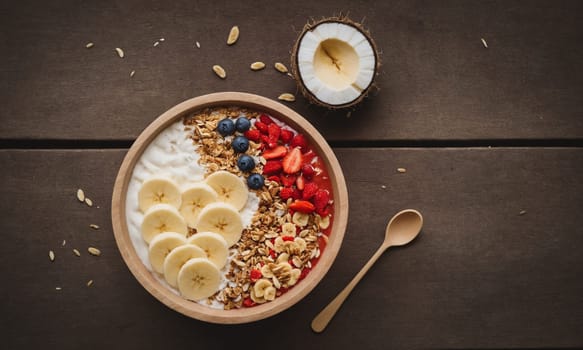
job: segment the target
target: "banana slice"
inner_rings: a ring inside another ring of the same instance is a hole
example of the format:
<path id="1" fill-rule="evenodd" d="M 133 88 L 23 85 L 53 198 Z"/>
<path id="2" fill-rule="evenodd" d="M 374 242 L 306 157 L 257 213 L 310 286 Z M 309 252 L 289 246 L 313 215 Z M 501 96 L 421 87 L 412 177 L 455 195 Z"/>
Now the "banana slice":
<path id="1" fill-rule="evenodd" d="M 223 236 L 229 247 L 236 243 L 240 238 L 242 233 L 243 227 L 242 219 L 239 213 L 232 205 L 221 202 L 216 202 L 208 205 L 202 209 L 199 215 L 197 226 L 197 230 L 201 232 L 209 231 L 217 233 Z"/>
<path id="2" fill-rule="evenodd" d="M 236 210 L 241 210 L 246 204 L 248 196 L 248 190 L 246 184 L 237 176 L 227 171 L 217 171 L 210 175 L 206 179 L 206 183 L 212 187 L 217 192 L 219 200 L 225 202 L 234 206 Z"/>
<path id="3" fill-rule="evenodd" d="M 228 246 L 226 240 L 222 235 L 212 232 L 200 232 L 190 237 L 187 241 L 189 244 L 193 244 L 201 248 L 205 252 L 205 256 L 220 269 L 224 267 L 227 261 L 228 255 Z"/>
<path id="4" fill-rule="evenodd" d="M 203 207 L 218 200 L 218 196 L 214 189 L 207 184 L 202 182 L 191 185 L 182 192 L 182 204 L 180 208 L 180 212 L 186 221 L 188 226 L 195 227 L 200 212 Z"/>
<path id="5" fill-rule="evenodd" d="M 270 281 L 266 279 L 261 279 L 256 282 L 254 286 L 254 290 L 255 296 L 260 297 L 264 297 L 266 290 L 267 290 L 273 286 L 271 282 L 272 281 Z"/>
<path id="6" fill-rule="evenodd" d="M 179 272 L 183 265 L 189 260 L 193 258 L 206 258 L 206 252 L 194 244 L 184 244 L 173 249 L 166 257 L 163 264 L 163 272 L 165 279 L 171 287 L 176 287 Z"/>
<path id="7" fill-rule="evenodd" d="M 186 239 L 184 235 L 179 233 L 173 232 L 165 232 L 159 234 L 152 239 L 149 246 L 149 259 L 153 269 L 159 273 L 164 273 L 164 261 L 168 254 L 174 249 L 182 245 L 186 244 Z"/>
<path id="8" fill-rule="evenodd" d="M 160 176 L 155 176 L 144 181 L 138 193 L 138 203 L 140 210 L 144 213 L 151 207 L 157 204 L 169 204 L 176 208 L 179 208 L 181 204 L 181 193 L 178 184 L 173 180 L 169 178 Z"/>
<path id="9" fill-rule="evenodd" d="M 194 258 L 187 261 L 181 268 L 178 274 L 177 282 L 178 288 L 182 296 L 186 298 L 194 301 L 209 297 L 215 293 L 219 289 L 221 281 L 221 274 L 218 268 L 206 258 Z"/>
<path id="10" fill-rule="evenodd" d="M 188 229 L 185 221 L 176 208 L 168 204 L 158 204 L 150 207 L 144 216 L 141 228 L 142 236 L 147 244 L 157 235 L 163 232 L 175 232 L 186 236 Z"/>

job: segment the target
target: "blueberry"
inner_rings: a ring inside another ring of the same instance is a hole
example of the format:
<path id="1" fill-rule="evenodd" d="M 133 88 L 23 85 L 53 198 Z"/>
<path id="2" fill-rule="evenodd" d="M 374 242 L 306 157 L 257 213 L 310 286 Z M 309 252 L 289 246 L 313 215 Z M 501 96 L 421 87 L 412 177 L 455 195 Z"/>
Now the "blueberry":
<path id="1" fill-rule="evenodd" d="M 248 131 L 251 125 L 250 121 L 245 117 L 240 117 L 236 120 L 235 124 L 236 130 L 240 132 L 243 132 Z"/>
<path id="2" fill-rule="evenodd" d="M 226 118 L 221 120 L 218 124 L 217 129 L 219 133 L 223 136 L 225 136 L 232 135 L 235 131 L 235 125 L 232 119 L 228 118 Z"/>
<path id="3" fill-rule="evenodd" d="M 232 142 L 232 146 L 236 153 L 242 153 L 246 152 L 249 147 L 249 142 L 247 138 L 243 136 L 236 136 Z"/>
<path id="4" fill-rule="evenodd" d="M 255 166 L 255 162 L 254 160 L 251 156 L 247 155 L 242 155 L 238 158 L 237 165 L 241 171 L 245 171 L 246 172 L 253 170 Z"/>
<path id="5" fill-rule="evenodd" d="M 256 173 L 251 175 L 247 178 L 247 183 L 249 188 L 257 190 L 257 189 L 261 189 L 264 185 L 264 179 L 262 175 Z"/>

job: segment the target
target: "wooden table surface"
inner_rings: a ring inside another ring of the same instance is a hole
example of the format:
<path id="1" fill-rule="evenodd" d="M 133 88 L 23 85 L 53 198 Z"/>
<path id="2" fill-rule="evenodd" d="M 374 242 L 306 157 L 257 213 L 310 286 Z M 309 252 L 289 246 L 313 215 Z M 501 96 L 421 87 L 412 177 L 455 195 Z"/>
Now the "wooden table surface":
<path id="1" fill-rule="evenodd" d="M 0 269 L 5 281 L 0 284 L 2 348 L 224 348 L 236 346 L 291 348 L 438 349 L 583 348 L 583 230 L 579 221 L 583 200 L 583 1 L 363 1 L 333 0 L 291 2 L 249 1 L 16 1 L 0 3 L 0 181 L 2 185 Z M 328 275 L 304 300 L 277 316 L 251 324 L 223 326 L 201 322 L 173 312 L 148 294 L 132 276 L 117 250 L 110 222 L 110 203 L 114 179 L 126 151 L 141 131 L 161 113 L 187 98 L 218 91 L 251 92 L 275 99 L 282 92 L 297 93 L 294 81 L 270 68 L 277 60 L 289 65 L 289 50 L 306 20 L 343 12 L 366 24 L 382 52 L 382 68 L 378 80 L 379 90 L 352 112 L 331 112 L 311 105 L 302 97 L 287 105 L 306 117 L 323 134 L 335 151 L 346 177 L 351 211 L 344 243 Z M 380 245 L 388 218 L 398 211 L 408 207 L 421 210 L 426 221 L 421 235 L 412 245 L 387 251 L 357 287 L 323 334 L 314 334 L 309 327 L 311 319 L 344 287 Z M 231 48 L 224 43 L 232 25 L 240 26 L 240 40 Z M 92 208 L 79 204 L 74 195 L 82 187 L 95 203 Z M 220 63 L 227 71 L 227 80 L 219 80 L 210 69 Z M 99 246 L 104 254 L 97 259 L 84 254 L 89 245 Z M 250 62 L 265 61 L 269 68 L 259 72 L 249 71 Z M 123 47 L 126 57 L 120 60 L 113 49 Z M 52 249 L 58 256 L 52 264 L 46 253 Z M 81 258 L 71 254 L 72 247 L 82 251 Z"/>

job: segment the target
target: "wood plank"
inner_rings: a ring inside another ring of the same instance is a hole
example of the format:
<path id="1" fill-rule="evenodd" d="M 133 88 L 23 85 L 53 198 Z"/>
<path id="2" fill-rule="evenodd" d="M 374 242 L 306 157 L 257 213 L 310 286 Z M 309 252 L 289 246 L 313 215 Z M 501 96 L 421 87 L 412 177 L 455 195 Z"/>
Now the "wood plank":
<path id="1" fill-rule="evenodd" d="M 0 285 L 1 324 L 7 348 L 101 348 L 108 346 L 135 348 L 235 347 L 250 341 L 294 349 L 300 342 L 307 349 L 336 348 L 500 348 L 582 347 L 583 320 L 583 232 L 577 218 L 583 205 L 583 149 L 478 149 L 335 149 L 348 182 L 351 210 L 349 224 L 340 253 L 329 274 L 305 300 L 281 314 L 253 324 L 226 327 L 195 321 L 169 310 L 144 291 L 129 272 L 116 249 L 109 214 L 113 181 L 126 150 L 58 151 L 0 151 L 2 193 L 0 231 L 3 235 L 1 272 L 6 281 Z M 426 224 L 419 238 L 408 247 L 390 249 L 359 284 L 323 334 L 312 333 L 309 326 L 312 317 L 334 297 L 371 256 L 381 242 L 386 223 L 391 215 L 408 206 L 422 211 Z M 96 204 L 90 208 L 78 202 L 74 193 L 81 187 Z M 98 259 L 85 253 L 88 246 L 99 247 L 103 253 Z M 56 260 L 51 264 L 47 254 L 50 249 L 56 251 Z M 100 226 L 99 231 L 88 228 L 91 222 Z M 74 256 L 72 248 L 80 249 L 81 257 Z M 88 289 L 85 284 L 91 278 L 95 283 Z M 406 173 L 397 173 L 397 167 L 407 168 Z"/>
<path id="2" fill-rule="evenodd" d="M 582 61 L 583 3 L 579 1 L 529 1 L 527 6 L 519 1 L 468 2 L 451 0 L 436 2 L 412 1 L 376 2 L 374 6 L 347 0 L 300 1 L 295 7 L 302 11 L 289 10 L 290 3 L 258 0 L 252 4 L 222 0 L 192 5 L 192 1 L 180 0 L 167 5 L 144 1 L 114 1 L 82 2 L 67 0 L 58 2 L 10 1 L 1 7 L 0 73 L 1 139 L 133 140 L 146 125 L 170 107 L 188 98 L 219 91 L 241 91 L 255 93 L 275 99 L 281 92 L 296 92 L 295 82 L 271 68 L 276 60 L 289 64 L 289 52 L 299 31 L 309 18 L 331 15 L 339 11 L 349 12 L 356 20 L 364 19 L 382 51 L 383 66 L 377 83 L 381 90 L 346 118 L 347 112 L 331 112 L 309 105 L 303 97 L 289 105 L 313 123 L 328 140 L 358 140 L 579 139 L 583 137 Z M 239 42 L 230 48 L 225 42 L 231 25 L 238 25 L 242 31 Z M 227 71 L 227 80 L 218 79 L 211 70 L 213 64 L 221 64 Z M 258 60 L 266 61 L 268 68 L 259 72 L 251 72 L 249 64 Z M 117 58 L 114 47 L 124 48 L 125 59 Z M 152 44 L 162 37 L 167 39 L 156 47 Z M 94 48 L 85 49 L 86 42 L 95 42 Z M 488 49 L 483 46 L 481 37 L 487 41 Z M 197 40 L 202 48 L 194 47 Z"/>

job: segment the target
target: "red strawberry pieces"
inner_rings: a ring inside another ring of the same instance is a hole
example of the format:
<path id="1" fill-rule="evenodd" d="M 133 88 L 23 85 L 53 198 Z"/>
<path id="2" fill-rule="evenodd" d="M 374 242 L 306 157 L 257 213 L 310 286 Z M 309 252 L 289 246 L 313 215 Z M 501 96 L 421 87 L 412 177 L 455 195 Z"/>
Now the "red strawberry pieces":
<path id="1" fill-rule="evenodd" d="M 320 212 L 324 212 L 328 204 L 329 204 L 330 196 L 327 190 L 320 189 L 314 194 L 313 201 L 314 205 L 316 209 Z"/>
<path id="2" fill-rule="evenodd" d="M 263 158 L 267 160 L 271 159 L 280 158 L 286 155 L 288 151 L 286 147 L 281 145 L 274 148 L 266 150 L 262 153 Z"/>
<path id="3" fill-rule="evenodd" d="M 289 205 L 289 209 L 300 212 L 305 213 L 309 213 L 307 214 L 314 212 L 315 208 L 314 204 L 308 201 L 302 200 L 297 200 L 295 201 Z"/>
<path id="4" fill-rule="evenodd" d="M 256 282 L 257 280 L 261 279 L 262 275 L 261 271 L 257 269 L 252 269 L 250 273 L 250 279 L 252 282 Z"/>
<path id="5" fill-rule="evenodd" d="M 272 123 L 268 125 L 268 146 L 269 148 L 273 148 L 277 146 L 281 131 L 281 129 L 277 124 L 273 123 Z"/>
<path id="6" fill-rule="evenodd" d="M 313 182 L 309 182 L 304 185 L 304 188 L 302 194 L 302 199 L 305 200 L 310 200 L 317 193 L 319 189 L 317 185 Z"/>
<path id="7" fill-rule="evenodd" d="M 258 129 L 251 129 L 244 132 L 244 136 L 248 139 L 255 142 L 259 142 L 260 140 L 261 133 L 260 132 Z"/>
<path id="8" fill-rule="evenodd" d="M 282 185 L 287 186 L 285 187 L 290 187 L 294 185 L 297 177 L 295 175 L 285 174 L 281 174 L 280 178 L 281 180 Z"/>
<path id="9" fill-rule="evenodd" d="M 268 132 L 268 125 L 259 121 L 256 121 L 254 125 L 262 134 L 267 134 Z"/>
<path id="10" fill-rule="evenodd" d="M 297 173 L 301 169 L 302 163 L 302 155 L 300 149 L 296 147 L 290 150 L 284 158 L 282 163 L 284 172 L 288 174 L 293 174 Z"/>
<path id="11" fill-rule="evenodd" d="M 290 146 L 296 148 L 294 147 L 298 147 L 301 149 L 302 153 L 307 151 L 308 147 L 308 143 L 304 135 L 300 134 L 296 134 L 291 141 Z"/>
<path id="12" fill-rule="evenodd" d="M 280 189 L 279 196 L 280 196 L 282 200 L 286 201 L 290 198 L 295 199 L 299 199 L 301 196 L 299 192 L 296 188 L 288 187 L 284 187 Z"/>
<path id="13" fill-rule="evenodd" d="M 263 124 L 269 125 L 274 123 L 273 119 L 271 119 L 268 115 L 264 114 L 261 114 L 259 117 L 260 122 L 265 123 Z"/>
<path id="14" fill-rule="evenodd" d="M 314 176 L 315 172 L 315 171 L 312 165 L 310 164 L 304 163 L 301 168 L 302 174 L 306 179 L 310 179 Z"/>
<path id="15" fill-rule="evenodd" d="M 263 174 L 268 175 L 279 173 L 282 169 L 282 162 L 278 160 L 270 160 L 268 161 L 267 161 L 263 168 Z"/>
<path id="16" fill-rule="evenodd" d="M 283 129 L 282 129 L 280 134 L 280 138 L 282 142 L 282 143 L 287 144 L 291 141 L 294 135 L 294 134 L 291 130 Z"/>

